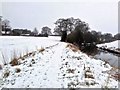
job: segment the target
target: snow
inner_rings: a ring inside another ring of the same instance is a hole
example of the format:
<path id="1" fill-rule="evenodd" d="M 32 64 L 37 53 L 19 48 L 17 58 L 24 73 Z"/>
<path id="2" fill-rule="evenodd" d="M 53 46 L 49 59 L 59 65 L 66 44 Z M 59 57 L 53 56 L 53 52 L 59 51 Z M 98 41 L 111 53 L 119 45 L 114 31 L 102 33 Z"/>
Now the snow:
<path id="1" fill-rule="evenodd" d="M 1 63 L 5 60 L 7 60 L 7 62 L 10 62 L 11 58 L 13 58 L 13 57 L 15 53 L 16 57 L 20 57 L 18 56 L 23 55 L 28 52 L 34 51 L 39 48 L 44 47 L 48 47 L 46 46 L 53 45 L 55 42 L 56 44 L 55 40 L 58 41 L 60 40 L 60 37 L 56 37 L 54 41 L 54 37 L 48 37 L 50 38 L 44 37 L 31 37 L 15 36 L 0 36 L 0 61 L 1 59 L 0 63 Z"/>
<path id="2" fill-rule="evenodd" d="M 0 42 L 2 42 L 2 45 L 0 45 L 1 52 L 5 52 L 4 50 L 6 50 L 4 48 L 8 49 L 5 55 L 10 54 L 10 50 L 9 52 L 8 50 L 18 49 L 24 52 L 26 45 L 29 49 L 29 51 L 35 50 L 35 54 L 27 57 L 23 60 L 21 59 L 19 60 L 20 64 L 21 65 L 12 66 L 9 64 L 5 65 L 3 68 L 0 80 L 1 81 L 0 86 L 2 88 L 51 88 L 102 88 L 106 87 L 111 88 L 118 88 L 118 81 L 112 78 L 110 74 L 108 73 L 113 67 L 100 60 L 96 60 L 87 56 L 85 53 L 83 53 L 79 50 L 75 52 L 73 51 L 68 47 L 66 47 L 68 43 L 60 42 L 60 37 L 51 37 L 47 38 L 43 37 L 8 37 L 2 37 L 1 39 L 0 37 Z M 38 50 L 43 46 L 45 50 L 41 52 Z M 5 72 L 9 73 L 8 77 L 2 77 L 7 73 Z M 20 72 L 16 72 L 16 69 L 20 68 Z M 12 42 L 13 46 L 10 46 Z M 10 58 L 10 56 L 7 57 Z M 36 48 L 37 45 L 37 50 Z"/>
<path id="3" fill-rule="evenodd" d="M 104 47 L 111 50 L 115 50 L 119 48 L 120 50 L 120 46 L 119 43 L 120 45 L 120 40 L 117 40 L 112 42 L 101 44 L 96 45 L 99 47 Z"/>

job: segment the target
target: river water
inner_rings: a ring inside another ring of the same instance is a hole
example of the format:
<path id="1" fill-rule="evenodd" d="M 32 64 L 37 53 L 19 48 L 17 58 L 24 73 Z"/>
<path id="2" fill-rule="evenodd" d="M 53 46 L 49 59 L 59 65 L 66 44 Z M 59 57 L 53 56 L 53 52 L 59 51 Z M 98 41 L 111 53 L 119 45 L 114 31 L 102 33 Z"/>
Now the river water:
<path id="1" fill-rule="evenodd" d="M 111 66 L 115 67 L 119 67 L 120 69 L 120 66 L 117 64 L 120 63 L 120 54 L 116 54 L 110 53 L 106 51 L 98 49 L 96 49 L 98 50 L 90 54 L 96 59 L 99 59 L 105 61 L 107 61 Z"/>

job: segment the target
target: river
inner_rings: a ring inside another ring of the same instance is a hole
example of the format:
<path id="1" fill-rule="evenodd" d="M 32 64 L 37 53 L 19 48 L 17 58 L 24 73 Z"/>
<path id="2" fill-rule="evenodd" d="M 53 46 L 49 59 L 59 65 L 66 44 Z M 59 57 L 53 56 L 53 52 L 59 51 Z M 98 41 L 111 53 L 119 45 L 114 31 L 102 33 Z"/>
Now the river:
<path id="1" fill-rule="evenodd" d="M 116 54 L 110 53 L 106 51 L 100 49 L 96 49 L 96 51 L 93 51 L 91 54 L 93 58 L 102 60 L 103 61 L 107 61 L 111 66 L 115 67 L 120 68 L 118 64 L 119 62 L 120 64 L 120 54 Z"/>

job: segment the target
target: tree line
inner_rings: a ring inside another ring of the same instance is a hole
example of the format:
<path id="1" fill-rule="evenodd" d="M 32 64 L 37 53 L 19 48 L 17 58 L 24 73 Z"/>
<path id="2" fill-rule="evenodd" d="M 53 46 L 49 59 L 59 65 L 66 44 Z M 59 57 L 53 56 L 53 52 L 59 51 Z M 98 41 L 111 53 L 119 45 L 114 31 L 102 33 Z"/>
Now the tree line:
<path id="1" fill-rule="evenodd" d="M 6 19 L 5 20 L 1 20 L 1 24 L 0 22 L 2 29 L 1 33 L 2 31 L 2 35 L 6 35 L 15 36 L 34 36 L 47 37 L 50 35 L 52 35 L 51 30 L 48 26 L 46 26 L 42 27 L 42 29 L 40 33 L 39 32 L 36 27 L 33 29 L 33 31 L 26 29 L 12 29 L 12 27 L 10 25 L 10 21 Z"/>
<path id="2" fill-rule="evenodd" d="M 62 36 L 61 37 L 61 41 L 67 41 L 65 42 L 75 43 L 79 45 L 85 44 L 88 43 L 96 44 L 100 43 L 109 42 L 116 40 L 120 40 L 120 33 L 118 33 L 115 35 L 114 36 L 110 33 L 106 33 L 102 34 L 102 32 L 98 32 L 94 30 L 91 30 L 88 23 L 87 23 L 83 21 L 78 18 L 76 19 L 72 17 L 70 18 L 61 18 L 55 21 L 57 22 L 53 23 L 55 24 L 54 33 L 53 31 L 54 35 L 56 35 Z M 50 28 L 47 26 L 42 27 L 42 29 L 40 33 L 38 32 L 37 28 L 33 28 L 35 29 L 33 31 L 26 29 L 12 29 L 12 27 L 10 25 L 10 21 L 6 19 L 4 20 L 3 21 L 0 17 L 2 24 L 1 22 L 2 30 L 2 34 L 5 35 L 22 36 L 20 35 L 25 36 L 46 36 L 46 37 L 50 35 L 53 35 L 51 32 L 51 28 Z"/>
<path id="3" fill-rule="evenodd" d="M 115 35 L 113 37 L 111 33 L 106 33 L 102 34 L 102 32 L 98 32 L 94 30 L 91 30 L 88 23 L 85 22 L 79 19 L 80 18 L 75 19 L 72 17 L 70 18 L 62 18 L 58 19 L 55 23 L 55 27 L 54 32 L 55 33 L 62 36 L 61 39 L 61 41 L 66 41 L 71 43 L 75 43 L 79 45 L 90 43 L 91 44 L 95 44 L 109 42 L 116 40 L 120 40 L 120 33 L 118 33 Z"/>

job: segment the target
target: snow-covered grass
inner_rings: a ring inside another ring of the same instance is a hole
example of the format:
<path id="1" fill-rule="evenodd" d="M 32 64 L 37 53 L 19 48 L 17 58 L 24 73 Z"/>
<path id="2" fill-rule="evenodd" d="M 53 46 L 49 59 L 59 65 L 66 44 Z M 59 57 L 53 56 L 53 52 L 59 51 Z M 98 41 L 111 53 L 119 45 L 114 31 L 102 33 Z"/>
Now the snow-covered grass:
<path id="1" fill-rule="evenodd" d="M 120 40 L 117 40 L 112 42 L 101 44 L 96 45 L 99 47 L 103 47 L 107 49 L 114 50 L 116 50 L 120 52 Z"/>
<path id="2" fill-rule="evenodd" d="M 5 39 L 10 41 L 3 42 L 1 46 L 1 51 L 5 53 L 5 49 L 2 48 L 8 48 L 6 49 L 11 50 L 11 52 L 7 51 L 6 50 L 6 55 L 12 53 L 13 50 L 14 52 L 14 47 L 16 50 L 16 48 L 24 52 L 26 48 L 25 46 L 27 46 L 29 51 L 35 50 L 34 55 L 32 54 L 25 58 L 24 60 L 20 58 L 18 61 L 20 63 L 19 65 L 11 66 L 11 64 L 8 64 L 3 67 L 2 73 L 0 79 L 0 87 L 3 88 L 53 88 L 107 88 L 118 88 L 118 81 L 113 78 L 111 72 L 113 69 L 109 64 L 104 62 L 100 60 L 96 60 L 87 56 L 87 55 L 83 53 L 72 45 L 68 45 L 68 43 L 60 42 L 59 41 L 60 37 L 51 37 L 47 38 L 43 37 L 42 38 L 34 37 L 13 37 L 8 39 L 8 37 L 3 37 L 3 39 L 0 38 L 0 39 L 4 41 Z M 13 47 L 11 46 L 12 40 L 13 42 Z M 10 58 L 10 55 L 6 57 Z M 12 47 L 13 48 L 11 49 L 8 47 Z M 5 46 L 3 47 L 3 45 L 7 45 Z M 36 45 L 38 49 L 36 49 Z"/>
<path id="3" fill-rule="evenodd" d="M 41 48 L 42 46 L 43 48 L 51 45 L 52 45 L 56 43 L 55 41 L 58 41 L 59 43 L 60 37 L 48 37 L 50 38 L 44 37 L 31 37 L 15 36 L 0 36 L 0 63 L 5 62 L 3 61 L 9 62 L 15 57 L 19 57 L 24 55 L 28 53 L 29 52 L 31 52 Z"/>

